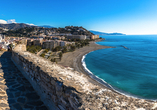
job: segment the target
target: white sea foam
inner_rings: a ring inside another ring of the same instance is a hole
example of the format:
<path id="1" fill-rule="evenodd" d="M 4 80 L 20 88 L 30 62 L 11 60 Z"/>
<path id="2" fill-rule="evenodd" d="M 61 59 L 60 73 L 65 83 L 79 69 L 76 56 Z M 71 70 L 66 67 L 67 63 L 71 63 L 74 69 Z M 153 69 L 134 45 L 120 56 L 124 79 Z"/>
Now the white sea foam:
<path id="1" fill-rule="evenodd" d="M 94 79 L 100 83 L 103 82 L 104 84 L 105 82 L 105 86 L 109 86 L 112 90 L 114 88 L 102 79 L 97 76 L 94 75 L 87 67 L 85 62 L 85 58 L 87 54 L 83 56 L 81 61 L 84 69 L 88 74 L 90 77 Z M 96 78 L 97 78 L 97 79 L 96 80 Z M 100 82 L 100 81 L 101 81 L 101 82 Z"/>
<path id="2" fill-rule="evenodd" d="M 81 62 L 84 69 L 92 79 L 96 80 L 97 82 L 106 86 L 107 87 L 108 87 L 116 92 L 126 96 L 129 97 L 135 98 L 138 99 L 143 99 L 143 98 L 136 96 L 133 95 L 121 90 L 117 88 L 113 87 L 105 81 L 92 73 L 87 67 L 85 61 L 85 57 L 86 59 L 87 54 L 86 54 L 82 57 Z M 153 100 L 151 101 L 155 101 L 157 100 Z"/>

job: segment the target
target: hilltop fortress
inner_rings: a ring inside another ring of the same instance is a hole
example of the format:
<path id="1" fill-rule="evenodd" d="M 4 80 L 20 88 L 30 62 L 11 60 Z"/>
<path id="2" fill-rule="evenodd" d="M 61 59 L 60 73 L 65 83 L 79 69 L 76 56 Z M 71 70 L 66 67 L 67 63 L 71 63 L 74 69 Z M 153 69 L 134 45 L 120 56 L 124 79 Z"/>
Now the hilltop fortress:
<path id="1" fill-rule="evenodd" d="M 125 96 L 118 93 L 106 87 L 107 88 L 102 88 L 98 85 L 89 82 L 87 75 L 78 72 L 70 69 L 70 68 L 63 67 L 49 61 L 48 60 L 31 53 L 26 51 L 26 46 L 22 44 L 18 44 L 14 49 L 12 53 L 12 60 L 19 69 L 27 79 L 29 81 L 40 96 L 42 100 L 45 104 L 50 110 L 55 107 L 59 110 L 101 110 L 112 109 L 116 110 L 121 109 L 133 110 L 137 109 L 141 110 L 146 109 L 157 109 L 157 103 L 154 101 L 148 101 L 143 99 L 139 99 Z"/>

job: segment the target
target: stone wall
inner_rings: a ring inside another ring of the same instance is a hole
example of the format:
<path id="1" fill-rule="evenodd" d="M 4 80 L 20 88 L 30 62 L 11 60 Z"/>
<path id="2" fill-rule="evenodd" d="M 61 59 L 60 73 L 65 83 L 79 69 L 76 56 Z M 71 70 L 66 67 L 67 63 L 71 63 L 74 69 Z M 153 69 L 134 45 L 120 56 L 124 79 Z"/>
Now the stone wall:
<path id="1" fill-rule="evenodd" d="M 89 82 L 86 75 L 79 73 L 76 71 L 71 70 L 70 68 L 66 68 L 55 64 L 45 59 L 28 52 L 24 49 L 25 46 L 21 44 L 22 45 L 19 45 L 13 50 L 12 55 L 12 59 L 15 64 L 19 69 L 32 85 L 41 97 L 42 101 L 47 105 L 50 110 L 56 109 L 65 110 L 94 110 L 119 109 L 123 109 L 123 110 L 127 109 L 131 110 L 138 109 L 148 109 L 153 108 L 154 110 L 157 106 L 157 103 L 153 101 L 146 101 L 146 100 L 129 97 L 119 94 L 108 89 L 103 89 L 99 87 L 99 86 Z"/>
<path id="2" fill-rule="evenodd" d="M 58 108 L 62 110 L 67 109 L 71 109 L 69 110 L 76 109 L 80 106 L 79 105 L 77 92 L 74 88 L 64 85 L 62 80 L 57 77 L 56 77 L 52 75 L 56 72 L 52 71 L 51 72 L 47 70 L 46 65 L 44 67 L 40 65 L 39 66 L 37 62 L 32 61 L 32 59 L 25 54 L 22 54 L 26 52 L 24 48 L 26 47 L 23 45 L 18 45 L 20 46 L 16 47 L 12 53 L 12 59 L 13 61 L 27 79 L 30 81 L 34 88 L 38 93 L 41 97 L 44 103 L 46 103 L 46 104 L 50 110 L 54 109 L 54 104 L 56 105 L 56 109 Z"/>
<path id="3" fill-rule="evenodd" d="M 26 51 L 26 45 L 21 45 L 23 44 L 17 46 L 13 49 L 15 50 L 18 51 L 22 51 L 20 52 L 25 51 Z"/>

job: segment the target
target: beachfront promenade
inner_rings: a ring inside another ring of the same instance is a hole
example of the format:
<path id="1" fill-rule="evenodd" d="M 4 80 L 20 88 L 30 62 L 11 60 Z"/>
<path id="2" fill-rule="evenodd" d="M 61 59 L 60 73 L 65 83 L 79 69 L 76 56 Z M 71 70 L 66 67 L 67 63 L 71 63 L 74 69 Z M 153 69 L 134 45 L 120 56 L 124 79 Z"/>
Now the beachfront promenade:
<path id="1" fill-rule="evenodd" d="M 4 53 L 0 53 L 0 110 L 25 110 L 23 109 L 30 110 L 47 110 L 46 106 L 43 103 L 40 99 L 40 98 L 35 91 L 31 85 L 17 68 L 11 60 L 11 52 L 2 52 Z"/>

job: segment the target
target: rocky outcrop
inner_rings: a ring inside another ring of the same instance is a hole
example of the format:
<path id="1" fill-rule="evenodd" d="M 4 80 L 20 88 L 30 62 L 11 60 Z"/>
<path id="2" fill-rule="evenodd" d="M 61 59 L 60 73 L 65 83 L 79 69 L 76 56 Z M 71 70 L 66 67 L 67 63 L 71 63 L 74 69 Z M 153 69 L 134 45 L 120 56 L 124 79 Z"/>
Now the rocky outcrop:
<path id="1" fill-rule="evenodd" d="M 97 110 L 116 109 L 114 110 L 121 109 L 126 109 L 130 110 L 139 109 L 156 109 L 157 105 L 156 102 L 152 101 L 145 101 L 147 100 L 133 98 L 122 95 L 119 94 L 108 89 L 103 89 L 98 86 L 91 83 L 87 80 L 87 76 L 83 74 L 76 71 L 74 71 L 69 68 L 62 67 L 36 55 L 28 52 L 23 49 L 23 51 L 19 49 L 21 49 L 25 47 L 22 45 L 18 45 L 18 48 L 15 48 L 12 53 L 12 59 L 13 61 L 23 73 L 23 75 L 27 78 L 34 88 L 38 93 L 45 104 L 51 109 L 53 104 L 59 109 L 62 110 L 75 110 L 79 109 L 86 110 Z"/>

